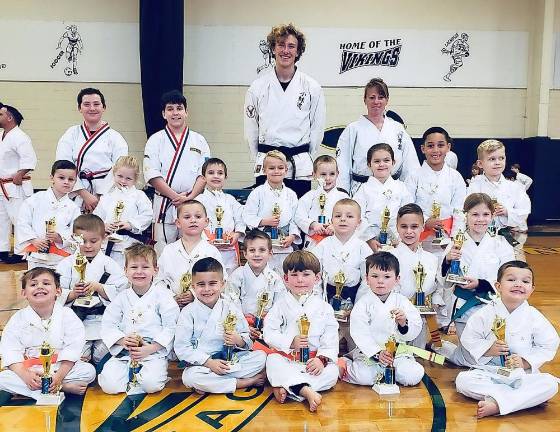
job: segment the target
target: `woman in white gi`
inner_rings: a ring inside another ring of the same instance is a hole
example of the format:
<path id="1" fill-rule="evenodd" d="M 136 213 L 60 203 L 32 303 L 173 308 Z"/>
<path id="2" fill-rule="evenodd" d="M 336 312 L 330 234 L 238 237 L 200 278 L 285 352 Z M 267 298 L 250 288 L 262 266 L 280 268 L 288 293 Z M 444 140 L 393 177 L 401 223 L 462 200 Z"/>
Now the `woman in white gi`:
<path id="1" fill-rule="evenodd" d="M 395 163 L 390 174 L 395 178 L 403 180 L 420 167 L 417 155 L 412 140 L 405 130 L 403 125 L 384 115 L 389 99 L 389 91 L 385 82 L 380 78 L 374 78 L 366 84 L 364 91 L 364 103 L 367 109 L 367 114 L 362 116 L 356 121 L 348 125 L 341 134 L 337 146 L 337 162 L 340 173 L 337 185 L 350 193 L 351 196 L 355 194 L 361 185 L 367 181 L 371 174 L 367 158 L 367 153 L 371 146 L 377 143 L 386 143 L 390 145 L 394 152 Z"/>

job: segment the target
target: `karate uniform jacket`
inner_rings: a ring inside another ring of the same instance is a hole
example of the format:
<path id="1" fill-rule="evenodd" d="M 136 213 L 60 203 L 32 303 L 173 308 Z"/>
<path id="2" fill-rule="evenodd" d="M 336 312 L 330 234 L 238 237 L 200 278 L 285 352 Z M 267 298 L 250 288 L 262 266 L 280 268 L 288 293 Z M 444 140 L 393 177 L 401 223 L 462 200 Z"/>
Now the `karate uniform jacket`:
<path id="1" fill-rule="evenodd" d="M 0 179 L 7 179 L 11 178 L 20 170 L 34 170 L 36 167 L 37 159 L 30 137 L 17 126 L 16 126 L 3 137 L 0 133 Z M 0 195 L 7 194 L 9 198 L 24 198 L 33 195 L 33 188 L 31 180 L 24 180 L 20 186 L 16 185 L 11 182 L 4 183 L 2 188 L 0 188 Z"/>
<path id="2" fill-rule="evenodd" d="M 327 192 L 326 192 L 321 188 L 309 191 L 302 196 L 298 201 L 295 216 L 295 221 L 298 227 L 306 234 L 314 234 L 310 229 L 310 225 L 314 222 L 318 222 L 318 218 L 321 213 L 319 203 L 319 197 L 323 192 L 326 197 L 326 201 L 323 214 L 326 218 L 326 224 L 331 222 L 334 205 L 341 199 L 348 198 L 348 194 L 339 190 L 336 187 Z"/>
<path id="3" fill-rule="evenodd" d="M 419 261 L 423 265 L 426 275 L 422 290 L 427 295 L 432 294 L 436 289 L 436 277 L 439 267 L 438 258 L 433 254 L 424 250 L 419 246 L 415 253 L 408 246 L 401 242 L 397 246 L 388 251 L 398 258 L 400 269 L 400 280 L 398 288 L 398 292 L 411 300 L 415 296 L 416 290 L 415 276 L 413 269 L 418 266 Z"/>

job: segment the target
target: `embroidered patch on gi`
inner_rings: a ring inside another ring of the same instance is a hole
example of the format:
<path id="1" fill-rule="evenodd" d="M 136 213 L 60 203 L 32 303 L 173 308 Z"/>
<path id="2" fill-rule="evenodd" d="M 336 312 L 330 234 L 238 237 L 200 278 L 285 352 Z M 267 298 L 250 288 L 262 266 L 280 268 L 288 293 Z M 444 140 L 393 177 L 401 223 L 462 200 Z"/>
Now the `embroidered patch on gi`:
<path id="1" fill-rule="evenodd" d="M 201 154 L 201 150 L 197 148 L 193 147 L 190 147 L 189 151 L 196 152 L 196 153 Z"/>
<path id="2" fill-rule="evenodd" d="M 262 165 L 258 164 L 260 165 L 256 165 L 255 169 L 255 173 L 260 173 L 261 171 Z"/>
<path id="3" fill-rule="evenodd" d="M 254 105 L 248 105 L 246 108 L 246 113 L 247 117 L 252 118 L 254 118 L 256 114 L 256 109 Z"/>
<path id="4" fill-rule="evenodd" d="M 301 92 L 298 97 L 297 104 L 298 109 L 300 109 L 301 110 L 303 105 L 305 101 L 306 92 Z"/>

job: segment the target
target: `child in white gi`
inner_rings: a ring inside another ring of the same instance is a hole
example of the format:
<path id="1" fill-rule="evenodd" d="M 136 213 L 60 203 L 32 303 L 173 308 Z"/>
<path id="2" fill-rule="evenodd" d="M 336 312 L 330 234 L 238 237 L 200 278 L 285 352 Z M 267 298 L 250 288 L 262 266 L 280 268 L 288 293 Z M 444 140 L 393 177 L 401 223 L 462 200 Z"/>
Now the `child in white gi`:
<path id="1" fill-rule="evenodd" d="M 533 182 L 532 178 L 525 174 L 520 172 L 520 164 L 515 163 L 517 164 L 512 164 L 510 168 L 513 173 L 514 171 L 515 175 L 515 180 L 519 183 L 524 187 L 525 191 L 528 191 Z"/>
<path id="2" fill-rule="evenodd" d="M 129 288 L 119 294 L 115 300 L 110 303 L 103 316 L 102 327 L 103 340 L 113 357 L 108 360 L 98 378 L 99 385 L 104 392 L 111 394 L 126 392 L 131 393 L 152 393 L 162 390 L 168 380 L 167 367 L 167 357 L 172 350 L 174 335 L 179 309 L 170 292 L 165 287 L 153 283 L 153 279 L 158 270 L 157 265 L 157 255 L 152 247 L 137 242 L 125 251 L 125 270 L 129 283 Z M 131 371 L 132 360 L 139 363 L 139 372 Z"/>
<path id="3" fill-rule="evenodd" d="M 249 229 L 258 228 L 270 234 L 272 228 L 277 229 L 279 236 L 279 246 L 273 245 L 273 257 L 271 261 L 271 267 L 281 274 L 283 260 L 293 249 L 292 244 L 301 244 L 300 232 L 295 222 L 295 214 L 297 206 L 297 197 L 294 191 L 285 186 L 283 182 L 287 172 L 287 164 L 286 157 L 276 149 L 267 153 L 263 163 L 263 169 L 267 179 L 265 183 L 255 188 L 249 195 L 243 211 L 243 219 Z M 274 208 L 279 210 L 280 214 L 274 214 Z"/>
<path id="4" fill-rule="evenodd" d="M 145 181 L 151 185 L 156 191 L 153 202 L 154 216 L 154 238 L 156 242 L 156 251 L 160 254 L 164 246 L 178 240 L 180 234 L 175 223 L 175 207 L 182 203 L 195 198 L 204 190 L 204 179 L 201 174 L 202 165 L 210 156 L 210 150 L 207 141 L 203 136 L 189 128 L 187 122 L 188 112 L 186 99 L 179 91 L 175 90 L 166 93 L 161 97 L 162 109 L 162 116 L 167 121 L 164 129 L 152 135 L 147 141 L 144 152 L 144 173 Z"/>
<path id="5" fill-rule="evenodd" d="M 336 161 L 332 156 L 326 155 L 321 155 L 314 160 L 313 167 L 313 175 L 315 180 L 319 183 L 319 187 L 306 193 L 299 199 L 295 216 L 295 221 L 297 225 L 306 235 L 304 249 L 311 249 L 327 236 L 333 235 L 334 231 L 330 218 L 332 214 L 332 210 L 336 202 L 344 198 L 348 198 L 348 194 L 336 187 L 338 172 Z"/>
<path id="6" fill-rule="evenodd" d="M 414 358 L 412 354 L 398 354 L 394 358 L 392 353 L 388 352 L 385 345 L 392 336 L 398 344 L 414 340 L 420 332 L 422 327 L 422 321 L 418 311 L 407 298 L 394 290 L 399 281 L 399 262 L 395 256 L 387 252 L 379 252 L 368 257 L 366 261 L 367 277 L 367 283 L 370 289 L 356 304 L 350 316 L 350 332 L 357 346 L 355 350 L 349 354 L 350 359 L 343 358 L 345 366 L 342 370 L 342 379 L 350 383 L 370 386 L 376 383 L 385 366 L 392 365 L 395 369 L 395 381 L 401 385 L 410 386 L 418 384 L 424 375 L 424 369 Z"/>
<path id="7" fill-rule="evenodd" d="M 445 279 L 451 267 L 451 261 L 460 260 L 460 272 L 465 278 L 467 283 L 462 285 L 445 282 L 446 289 L 453 292 L 452 300 L 447 305 L 452 315 L 459 339 L 468 319 L 482 305 L 480 298 L 488 298 L 493 291 L 499 267 L 503 264 L 514 259 L 513 247 L 501 236 L 489 233 L 487 229 L 491 221 L 494 210 L 492 199 L 487 195 L 482 193 L 470 194 L 465 200 L 464 207 L 467 227 L 464 243 L 460 249 L 452 242 L 445 251 L 445 258 L 442 263 L 440 277 Z M 456 349 L 452 343 L 445 341 L 443 348 L 433 349 L 446 356 L 452 363 L 465 366 L 472 364 L 472 360 L 461 346 Z"/>
<path id="8" fill-rule="evenodd" d="M 515 249 L 516 259 L 526 260 L 523 251 L 523 242 L 519 241 L 523 234 L 527 232 L 526 220 L 531 212 L 531 202 L 523 186 L 518 183 L 507 180 L 503 175 L 506 165 L 505 145 L 500 141 L 494 140 L 485 140 L 477 148 L 477 163 L 484 173 L 475 177 L 470 184 L 466 194 L 477 193 L 485 193 L 493 199 L 495 208 L 492 223 L 494 231 L 504 236 Z"/>
<path id="9" fill-rule="evenodd" d="M 484 306 L 469 318 L 460 340 L 476 362 L 476 368 L 458 373 L 456 380 L 457 391 L 471 398 L 478 400 L 477 414 L 478 418 L 494 415 L 503 415 L 538 405 L 552 398 L 558 391 L 558 383 L 555 377 L 547 373 L 542 373 L 538 370 L 545 362 L 553 360 L 559 345 L 558 333 L 550 322 L 536 309 L 528 304 L 527 300 L 534 290 L 532 269 L 523 261 L 511 261 L 502 265 L 499 270 L 496 288 L 501 297 Z M 496 318 L 505 320 L 505 340 L 499 340 L 493 330 L 497 323 Z M 503 361 L 511 369 L 509 378 L 497 372 Z"/>
<path id="10" fill-rule="evenodd" d="M 97 215 L 105 222 L 105 231 L 109 234 L 105 248 L 105 253 L 115 260 L 124 269 L 124 250 L 138 241 L 144 243 L 149 239 L 142 236 L 142 232 L 150 226 L 153 216 L 152 204 L 144 192 L 136 188 L 139 172 L 139 164 L 134 156 L 123 156 L 118 159 L 113 168 L 113 177 L 114 183 L 107 193 L 102 195 L 96 208 L 93 213 Z M 117 241 L 113 241 L 112 235 L 116 235 Z"/>
<path id="11" fill-rule="evenodd" d="M 242 240 L 245 230 L 245 224 L 242 218 L 243 206 L 231 195 L 223 192 L 224 182 L 227 178 L 227 166 L 223 160 L 216 158 L 210 158 L 202 165 L 202 174 L 206 181 L 206 187 L 203 192 L 197 198 L 205 207 L 210 222 L 208 227 L 205 231 L 209 241 L 217 247 L 221 254 L 222 258 L 227 274 L 229 274 L 239 266 L 239 241 Z M 222 231 L 222 239 L 227 239 L 230 243 L 213 242 L 216 238 L 216 230 L 219 226 Z M 218 226 L 217 215 L 221 213 L 221 221 Z"/>
<path id="12" fill-rule="evenodd" d="M 331 306 L 325 302 L 319 294 L 313 291 L 314 286 L 320 282 L 320 262 L 310 251 L 294 251 L 283 262 L 284 281 L 288 291 L 281 295 L 267 315 L 263 333 L 265 342 L 278 352 L 267 355 L 266 370 L 268 379 L 273 388 L 274 396 L 279 403 L 284 403 L 287 397 L 300 401 L 308 400 L 310 412 L 316 411 L 323 397 L 318 392 L 330 389 L 336 384 L 338 371 L 336 364 L 338 353 L 338 325 Z M 302 322 L 308 322 L 308 334 L 303 334 L 300 328 Z M 308 353 L 309 359 L 301 358 Z"/>
<path id="13" fill-rule="evenodd" d="M 30 304 L 14 314 L 4 328 L 0 345 L 3 370 L 0 374 L 0 390 L 37 399 L 41 392 L 41 376 L 43 371 L 39 357 L 39 351 L 42 344 L 46 342 L 55 350 L 52 360 L 52 381 L 48 390 L 53 393 L 60 387 L 63 392 L 84 395 L 88 385 L 96 378 L 95 370 L 92 365 L 79 361 L 85 341 L 84 327 L 76 315 L 68 308 L 64 308 L 56 302 L 56 297 L 60 294 L 59 277 L 52 269 L 37 267 L 26 272 L 22 279 L 22 295 Z M 6 400 L 10 395 L 3 394 L 2 399 Z"/>
<path id="14" fill-rule="evenodd" d="M 445 303 L 441 292 L 436 292 L 436 276 L 439 269 L 438 260 L 435 255 L 422 249 L 420 240 L 420 236 L 424 228 L 424 216 L 421 208 L 416 204 L 411 203 L 405 205 L 398 210 L 396 227 L 400 241 L 397 246 L 388 251 L 398 258 L 401 272 L 397 291 L 415 304 L 417 287 L 415 271 L 420 264 L 425 274 L 422 289 L 425 300 L 431 299 L 431 304 L 435 309 L 444 308 Z M 411 344 L 424 349 L 427 341 L 427 337 L 429 333 L 425 320 L 422 330 L 418 336 Z M 436 333 L 435 337 L 440 338 Z M 438 329 L 430 329 L 434 331 Z"/>
<path id="15" fill-rule="evenodd" d="M 247 261 L 245 265 L 236 269 L 228 278 L 227 286 L 239 294 L 239 299 L 241 307 L 249 326 L 250 336 L 253 340 L 260 338 L 263 319 L 267 312 L 281 293 L 285 291 L 285 287 L 278 273 L 271 269 L 268 264 L 272 256 L 272 243 L 270 237 L 265 233 L 257 229 L 252 229 L 245 236 L 245 257 Z M 268 293 L 268 301 L 263 307 L 263 316 L 257 317 L 259 310 L 259 299 L 263 293 Z"/>
<path id="16" fill-rule="evenodd" d="M 192 268 L 193 284 L 195 300 L 183 309 L 178 320 L 174 348 L 178 358 L 189 363 L 181 378 L 186 387 L 194 387 L 198 392 L 221 393 L 233 393 L 236 389 L 263 385 L 265 380 L 264 368 L 266 359 L 265 353 L 261 351 L 251 351 L 252 341 L 249 335 L 249 329 L 241 310 L 232 298 L 219 298 L 224 286 L 223 267 L 216 259 L 209 257 L 197 261 Z M 225 329 L 225 322 L 233 317 L 232 329 Z M 233 347 L 231 358 L 227 358 L 225 346 Z"/>
<path id="17" fill-rule="evenodd" d="M 53 268 L 65 257 L 71 254 L 69 241 L 72 230 L 72 223 L 80 214 L 80 209 L 68 196 L 75 184 L 77 172 L 76 167 L 72 162 L 65 160 L 59 160 L 54 163 L 51 170 L 51 186 L 45 191 L 39 191 L 26 200 L 20 208 L 15 234 L 15 251 L 19 254 L 27 254 L 28 268 L 30 269 L 38 266 Z"/>
<path id="18" fill-rule="evenodd" d="M 189 279 L 193 264 L 200 259 L 207 257 L 213 257 L 221 262 L 221 255 L 217 248 L 203 239 L 202 234 L 209 222 L 204 205 L 196 200 L 190 200 L 178 205 L 176 225 L 182 236 L 179 240 L 165 246 L 159 260 L 159 270 L 156 281 L 162 281 L 171 290 L 178 305 L 182 308 L 193 301 L 194 297 L 189 285 L 181 284 L 181 280 Z"/>
<path id="19" fill-rule="evenodd" d="M 390 175 L 395 162 L 394 151 L 389 144 L 380 143 L 372 146 L 368 151 L 367 155 L 368 165 L 373 175 L 360 188 L 352 198 L 360 204 L 362 213 L 362 225 L 360 231 L 360 237 L 367 242 L 375 252 L 380 248 L 379 235 L 382 224 L 382 218 L 385 208 L 389 210 L 390 216 L 387 229 L 387 238 L 384 244 L 390 245 L 397 242 L 396 228 L 397 210 L 404 205 L 413 202 L 413 198 L 405 184 L 399 180 L 394 180 Z"/>
<path id="20" fill-rule="evenodd" d="M 86 334 L 86 342 L 82 355 L 82 360 L 98 364 L 109 352 L 102 340 L 101 327 L 102 316 L 107 305 L 116 298 L 117 294 L 126 288 L 127 281 L 122 267 L 111 258 L 105 255 L 101 249 L 105 233 L 105 227 L 102 220 L 98 216 L 91 214 L 79 215 L 73 223 L 73 234 L 81 237 L 84 243 L 79 246 L 79 251 L 87 260 L 84 281 L 80 281 L 80 276 L 75 267 L 77 255 L 72 255 L 65 258 L 57 264 L 56 271 L 60 274 L 62 291 L 58 300 L 62 305 L 70 306 L 84 323 Z M 97 304 L 90 308 L 76 305 L 74 300 L 92 294 L 92 298 Z"/>

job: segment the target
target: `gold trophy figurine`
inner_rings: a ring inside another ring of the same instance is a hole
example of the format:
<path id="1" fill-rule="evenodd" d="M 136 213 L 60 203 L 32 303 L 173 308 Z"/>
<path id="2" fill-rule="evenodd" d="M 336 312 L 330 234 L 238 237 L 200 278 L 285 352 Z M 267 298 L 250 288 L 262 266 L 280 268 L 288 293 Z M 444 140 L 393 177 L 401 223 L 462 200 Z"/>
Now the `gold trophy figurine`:
<path id="1" fill-rule="evenodd" d="M 450 267 L 448 273 L 446 277 L 446 282 L 454 284 L 465 285 L 469 283 L 464 276 L 463 272 L 460 266 L 460 260 L 451 260 Z M 464 232 L 460 230 L 458 231 L 453 240 L 454 248 L 461 249 L 466 239 Z"/>
<path id="2" fill-rule="evenodd" d="M 233 332 L 235 330 L 237 322 L 237 316 L 231 311 L 229 311 L 223 323 L 224 334 Z M 224 343 L 222 351 L 223 359 L 231 363 L 235 363 L 235 354 L 234 356 L 235 346 L 233 345 L 228 345 Z"/>
<path id="3" fill-rule="evenodd" d="M 281 246 L 281 241 L 282 241 L 279 227 L 270 227 L 270 235 L 272 242 L 273 246 Z M 272 209 L 272 216 L 280 218 L 281 214 L 281 209 L 279 204 L 275 203 Z"/>
<path id="4" fill-rule="evenodd" d="M 490 235 L 494 237 L 498 234 L 498 227 L 497 227 L 495 218 L 493 213 L 493 215 L 492 220 L 488 226 L 487 231 Z M 497 199 L 493 197 L 491 200 L 494 211 L 495 212 L 497 207 L 499 204 Z"/>
<path id="5" fill-rule="evenodd" d="M 432 344 L 438 347 L 442 347 L 441 337 L 435 311 L 431 304 L 431 296 L 427 296 L 423 290 L 424 283 L 427 276 L 427 274 L 421 262 L 418 262 L 417 266 L 412 269 L 415 277 L 415 288 L 416 286 L 415 300 L 416 306 L 419 312 L 426 321 L 427 326 L 431 336 Z"/>
<path id="6" fill-rule="evenodd" d="M 421 262 L 418 262 L 417 266 L 413 268 L 413 271 L 415 278 L 416 295 L 415 296 L 416 304 L 417 308 L 421 309 L 426 306 L 426 301 L 425 294 L 423 290 L 423 286 L 426 278 L 426 273 L 423 266 Z"/>
<path id="7" fill-rule="evenodd" d="M 384 251 L 390 246 L 388 231 L 388 227 L 390 219 L 390 211 L 388 207 L 385 207 L 382 213 L 381 218 L 381 227 L 380 232 L 378 238 L 379 242 L 381 245 L 381 250 Z"/>
<path id="8" fill-rule="evenodd" d="M 326 204 L 326 199 L 327 199 L 326 195 L 323 191 L 319 196 L 318 198 L 320 211 L 320 215 L 318 217 L 318 222 L 322 224 L 326 224 L 326 217 L 324 213 Z"/>
<path id="9" fill-rule="evenodd" d="M 129 366 L 129 380 L 126 393 L 129 395 L 144 393 L 143 392 L 138 383 L 137 376 L 140 371 L 142 367 L 139 361 L 131 359 Z M 135 333 L 134 336 L 137 341 L 137 347 L 141 347 L 143 344 L 143 340 L 141 336 Z"/>
<path id="10" fill-rule="evenodd" d="M 215 214 L 217 222 L 217 225 L 215 229 L 215 238 L 213 242 L 215 244 L 223 245 L 224 244 L 229 244 L 229 241 L 224 238 L 224 231 L 222 226 L 222 222 L 224 215 L 224 210 L 219 204 L 215 209 Z"/>
<path id="11" fill-rule="evenodd" d="M 441 204 L 435 201 L 432 203 L 430 219 L 431 218 L 440 220 L 441 215 Z M 442 230 L 439 228 L 434 228 L 435 236 L 432 240 L 432 245 L 441 245 L 444 240 L 444 236 Z"/>
<path id="12" fill-rule="evenodd" d="M 270 301 L 270 295 L 268 291 L 262 291 L 258 297 L 257 302 L 257 309 L 255 319 L 255 329 L 261 330 L 262 328 L 265 310 L 268 305 Z"/>
<path id="13" fill-rule="evenodd" d="M 53 217 L 45 221 L 45 230 L 46 234 L 51 234 L 56 233 L 56 217 Z M 47 248 L 37 251 L 41 254 L 46 254 L 43 256 L 40 257 L 45 259 L 47 259 L 46 255 L 47 253 L 48 255 L 51 243 L 49 240 L 49 245 Z"/>
<path id="14" fill-rule="evenodd" d="M 381 396 L 384 395 L 388 395 L 399 394 L 400 390 L 398 386 L 395 381 L 395 370 L 393 364 L 388 365 L 384 365 L 385 367 L 382 376 L 374 385 L 372 388 Z M 385 350 L 391 354 L 394 358 L 397 351 L 397 343 L 396 339 L 394 335 L 390 335 L 385 345 Z M 390 315 L 393 317 L 393 314 Z"/>
<path id="15" fill-rule="evenodd" d="M 116 203 L 113 214 L 113 223 L 119 223 L 121 220 L 122 215 L 124 211 L 125 207 L 124 201 L 120 200 Z M 108 241 L 115 242 L 113 243 L 118 243 L 123 241 L 123 237 L 115 231 L 108 236 Z"/>
<path id="16" fill-rule="evenodd" d="M 492 331 L 498 340 L 504 342 L 506 341 L 506 320 L 496 315 L 492 325 Z M 500 362 L 501 366 L 496 373 L 507 376 L 511 373 L 512 368 L 510 367 L 509 354 L 507 355 L 500 355 Z"/>
<path id="17" fill-rule="evenodd" d="M 346 279 L 344 272 L 340 269 L 334 276 L 333 280 L 335 285 L 335 293 L 331 301 L 331 304 L 335 313 L 335 317 L 340 321 L 347 321 L 346 312 L 342 308 L 342 293 Z"/>
<path id="18" fill-rule="evenodd" d="M 75 256 L 74 268 L 78 274 L 79 279 L 78 284 L 86 284 L 85 275 L 86 269 L 88 261 L 86 257 L 78 251 Z M 101 302 L 98 297 L 93 297 L 93 294 L 90 290 L 87 295 L 83 297 L 80 297 L 74 300 L 73 305 L 80 307 L 91 308 Z"/>
<path id="19" fill-rule="evenodd" d="M 305 313 L 298 319 L 298 325 L 299 331 L 301 336 L 307 337 L 309 333 L 310 322 Z M 299 361 L 306 364 L 309 359 L 309 346 L 304 348 L 300 348 L 299 353 Z"/>
<path id="20" fill-rule="evenodd" d="M 191 272 L 187 272 L 182 275 L 182 276 L 179 283 L 180 289 L 180 293 L 186 293 L 191 288 L 192 282 L 192 274 Z"/>
<path id="21" fill-rule="evenodd" d="M 59 405 L 64 399 L 64 394 L 58 390 L 54 393 L 50 393 L 49 389 L 52 383 L 52 376 L 51 372 L 52 362 L 52 358 L 54 354 L 54 348 L 45 340 L 39 349 L 39 359 L 43 368 L 43 372 L 41 376 L 41 393 L 37 401 L 37 405 Z"/>

